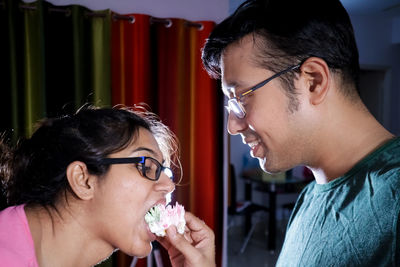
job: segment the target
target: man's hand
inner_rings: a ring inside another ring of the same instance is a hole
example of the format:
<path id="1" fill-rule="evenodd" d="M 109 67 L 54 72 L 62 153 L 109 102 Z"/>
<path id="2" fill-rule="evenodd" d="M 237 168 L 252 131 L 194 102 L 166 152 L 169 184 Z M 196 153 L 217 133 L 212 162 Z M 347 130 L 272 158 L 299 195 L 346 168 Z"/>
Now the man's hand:
<path id="1" fill-rule="evenodd" d="M 202 221 L 189 212 L 185 212 L 185 217 L 187 229 L 183 235 L 177 233 L 175 226 L 172 226 L 167 229 L 167 236 L 164 238 L 158 237 L 157 241 L 167 250 L 173 267 L 179 267 L 183 266 L 192 267 L 212 267 L 216 266 L 215 261 L 215 237 L 213 231 Z"/>

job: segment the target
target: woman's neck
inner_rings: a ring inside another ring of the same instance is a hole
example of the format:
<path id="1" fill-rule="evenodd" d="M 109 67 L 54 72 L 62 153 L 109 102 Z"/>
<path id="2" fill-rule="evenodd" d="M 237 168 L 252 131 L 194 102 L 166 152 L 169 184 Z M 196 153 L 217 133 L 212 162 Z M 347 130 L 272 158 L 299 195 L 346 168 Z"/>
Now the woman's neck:
<path id="1" fill-rule="evenodd" d="M 85 221 L 81 220 L 82 217 L 75 213 L 70 209 L 58 209 L 58 211 L 52 208 L 47 209 L 40 206 L 30 207 L 26 206 L 25 210 L 32 237 L 34 242 L 36 256 L 39 266 L 78 266 L 92 266 L 103 260 L 110 255 L 111 255 L 114 249 L 104 241 L 94 235 L 85 225 Z"/>

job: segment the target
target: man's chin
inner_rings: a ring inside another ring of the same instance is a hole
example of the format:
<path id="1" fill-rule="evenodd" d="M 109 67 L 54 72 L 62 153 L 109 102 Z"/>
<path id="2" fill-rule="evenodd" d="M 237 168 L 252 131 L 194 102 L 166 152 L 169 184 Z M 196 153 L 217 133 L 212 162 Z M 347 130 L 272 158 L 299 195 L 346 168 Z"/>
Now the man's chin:
<path id="1" fill-rule="evenodd" d="M 268 172 L 269 174 L 269 172 L 266 166 L 266 158 L 257 158 L 259 162 L 259 164 L 261 168 L 264 172 Z"/>
<path id="2" fill-rule="evenodd" d="M 259 164 L 262 170 L 267 173 L 272 175 L 281 173 L 285 171 L 286 170 L 276 169 L 275 167 L 275 169 L 267 163 L 266 158 L 258 158 L 259 162 Z"/>

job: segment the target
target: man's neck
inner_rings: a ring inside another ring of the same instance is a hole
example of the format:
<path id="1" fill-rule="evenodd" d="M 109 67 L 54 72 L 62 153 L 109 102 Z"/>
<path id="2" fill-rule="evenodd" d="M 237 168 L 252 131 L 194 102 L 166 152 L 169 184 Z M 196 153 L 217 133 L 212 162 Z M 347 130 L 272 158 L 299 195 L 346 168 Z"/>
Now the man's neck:
<path id="1" fill-rule="evenodd" d="M 326 123 L 325 132 L 322 133 L 323 137 L 320 140 L 319 147 L 315 148 L 317 156 L 314 162 L 309 167 L 313 173 L 317 183 L 322 184 L 327 183 L 337 178 L 342 176 L 349 171 L 358 163 L 371 153 L 395 136 L 385 129 L 369 112 L 357 109 L 343 114 L 338 114 L 336 121 L 331 121 Z"/>

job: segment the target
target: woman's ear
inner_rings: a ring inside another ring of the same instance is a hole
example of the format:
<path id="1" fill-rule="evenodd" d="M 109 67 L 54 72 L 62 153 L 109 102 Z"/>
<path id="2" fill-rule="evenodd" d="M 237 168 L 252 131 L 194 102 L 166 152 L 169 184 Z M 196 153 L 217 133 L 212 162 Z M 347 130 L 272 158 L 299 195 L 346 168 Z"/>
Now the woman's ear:
<path id="1" fill-rule="evenodd" d="M 84 200 L 88 200 L 92 198 L 94 194 L 95 178 L 94 176 L 89 174 L 86 164 L 80 161 L 74 161 L 68 165 L 66 173 L 68 181 L 72 190 L 78 198 Z"/>
<path id="2" fill-rule="evenodd" d="M 323 59 L 316 57 L 309 57 L 301 66 L 301 72 L 305 80 L 305 84 L 309 98 L 310 104 L 317 105 L 323 102 L 329 90 L 330 84 L 331 75 L 327 63 Z"/>

